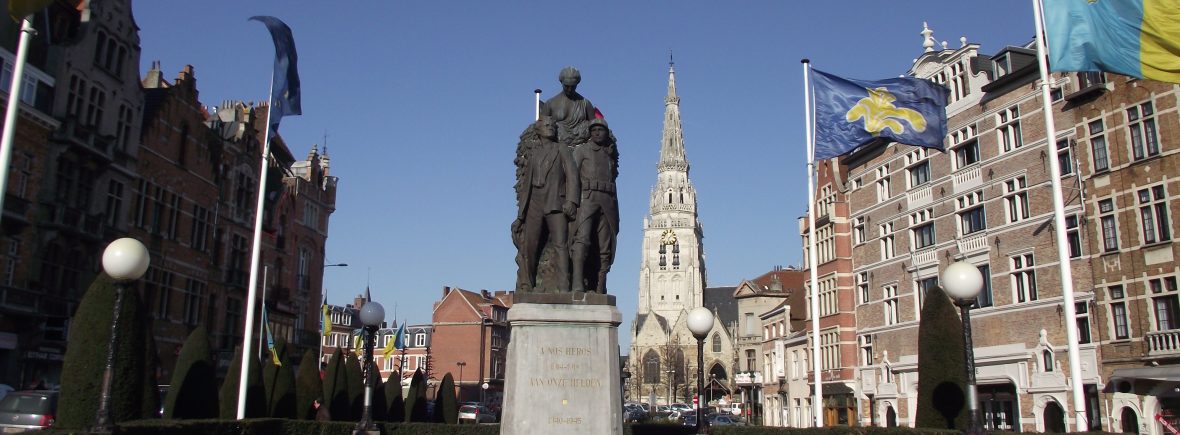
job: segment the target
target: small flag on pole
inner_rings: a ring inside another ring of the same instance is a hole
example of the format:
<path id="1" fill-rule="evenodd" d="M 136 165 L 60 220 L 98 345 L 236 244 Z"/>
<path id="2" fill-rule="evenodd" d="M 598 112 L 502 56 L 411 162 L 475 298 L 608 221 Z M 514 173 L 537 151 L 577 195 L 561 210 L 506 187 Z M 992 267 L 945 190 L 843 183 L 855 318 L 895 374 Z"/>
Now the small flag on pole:
<path id="1" fill-rule="evenodd" d="M 1124 0 L 1110 1 L 1044 0 L 1045 34 L 1048 40 L 1049 62 L 1051 71 L 1106 71 L 1139 78 L 1144 78 L 1180 84 L 1180 4 L 1174 0 Z"/>
<path id="2" fill-rule="evenodd" d="M 847 79 L 812 69 L 814 73 L 815 160 L 823 160 L 842 155 L 879 138 L 885 138 L 913 146 L 943 149 L 943 140 L 947 133 L 945 108 L 950 90 L 931 81 L 911 77 L 895 78 L 874 81 Z"/>
<path id="3" fill-rule="evenodd" d="M 286 24 L 277 18 L 270 16 L 255 16 L 248 19 L 262 22 L 271 33 L 275 48 L 276 54 L 274 66 L 270 112 L 270 126 L 272 133 L 277 131 L 282 117 L 288 115 L 301 115 L 301 97 L 300 82 L 297 65 L 297 54 L 291 30 Z"/>
<path id="4" fill-rule="evenodd" d="M 330 312 L 329 307 L 325 300 L 322 306 L 322 317 L 321 321 L 322 325 L 322 335 L 326 336 L 330 335 L 332 329 L 332 325 L 330 317 Z"/>
<path id="5" fill-rule="evenodd" d="M 266 331 L 266 337 L 268 349 L 272 357 L 272 362 L 277 366 L 282 366 L 282 364 L 274 344 L 274 340 L 267 318 L 267 314 L 265 303 L 262 308 L 262 321 Z"/>
<path id="6" fill-rule="evenodd" d="M 402 323 L 395 332 L 395 336 L 393 340 L 387 340 L 386 345 L 383 351 L 383 357 L 388 358 L 391 353 L 398 349 L 402 349 L 402 336 L 404 335 L 405 325 L 406 324 Z"/>
<path id="7" fill-rule="evenodd" d="M 362 337 L 363 329 L 355 329 L 353 337 L 354 351 L 358 357 L 362 352 Z"/>

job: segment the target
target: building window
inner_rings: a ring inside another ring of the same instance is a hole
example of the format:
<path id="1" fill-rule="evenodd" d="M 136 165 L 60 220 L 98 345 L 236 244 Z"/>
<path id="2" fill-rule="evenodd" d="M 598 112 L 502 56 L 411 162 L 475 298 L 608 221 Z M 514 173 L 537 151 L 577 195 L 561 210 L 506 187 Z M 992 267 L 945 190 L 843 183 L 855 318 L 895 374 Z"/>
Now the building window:
<path id="1" fill-rule="evenodd" d="M 1100 118 L 1099 120 L 1091 121 L 1088 125 L 1090 140 L 1093 156 L 1093 163 L 1095 172 L 1101 172 L 1109 169 L 1109 163 L 1106 140 L 1104 132 L 1104 123 Z"/>
<path id="2" fill-rule="evenodd" d="M 1013 223 L 1029 218 L 1029 205 L 1027 189 L 1027 182 L 1025 176 L 1019 176 L 1005 182 L 1004 186 L 1005 200 L 1005 206 L 1008 218 L 1008 223 Z"/>
<path id="3" fill-rule="evenodd" d="M 1159 149 L 1154 113 L 1151 101 L 1127 109 L 1127 119 L 1130 136 L 1133 160 L 1140 160 L 1158 155 Z"/>
<path id="4" fill-rule="evenodd" d="M 855 189 L 859 189 L 863 188 L 863 179 L 862 177 L 858 177 L 853 180 L 853 188 Z"/>
<path id="5" fill-rule="evenodd" d="M 1063 139 L 1056 142 L 1058 155 L 1058 159 L 1061 175 L 1068 175 L 1073 173 L 1073 160 L 1071 154 L 1070 141 L 1067 139 Z"/>
<path id="6" fill-rule="evenodd" d="M 1065 216 L 1065 220 L 1067 232 L 1067 240 L 1070 258 L 1078 258 L 1082 256 L 1078 217 L 1075 213 Z"/>
<path id="7" fill-rule="evenodd" d="M 915 250 L 932 246 L 936 243 L 933 216 L 933 207 L 910 214 L 912 228 L 911 232 L 912 244 Z"/>
<path id="8" fill-rule="evenodd" d="M 1075 313 L 1079 344 L 1091 343 L 1090 326 L 1088 308 L 1088 302 L 1075 302 Z"/>
<path id="9" fill-rule="evenodd" d="M 1118 247 L 1118 234 L 1113 199 L 1105 199 L 1098 202 L 1104 252 L 1110 252 L 1117 251 Z"/>
<path id="10" fill-rule="evenodd" d="M 895 257 L 895 248 L 894 223 L 892 222 L 880 225 L 881 241 L 881 255 L 882 259 L 889 259 Z"/>
<path id="11" fill-rule="evenodd" d="M 834 331 L 821 334 L 821 365 L 823 370 L 837 369 L 841 368 L 841 361 L 839 349 L 839 331 Z"/>
<path id="12" fill-rule="evenodd" d="M 722 350 L 722 345 L 721 338 L 719 333 L 714 333 L 711 340 L 712 350 L 713 353 L 720 353 Z"/>
<path id="13" fill-rule="evenodd" d="M 426 345 L 426 334 L 424 333 L 419 333 L 415 335 L 415 346 L 418 347 L 425 347 Z"/>
<path id="14" fill-rule="evenodd" d="M 1014 299 L 1018 302 L 1028 302 L 1038 300 L 1037 293 L 1033 254 L 1024 254 L 1010 257 L 1012 285 L 1015 293 Z"/>
<path id="15" fill-rule="evenodd" d="M 1152 294 L 1152 299 L 1153 311 L 1155 318 L 1155 326 L 1157 331 L 1164 331 L 1176 329 L 1180 329 L 1180 300 L 1177 293 L 1177 279 L 1173 276 L 1153 279 L 1148 281 Z"/>
<path id="16" fill-rule="evenodd" d="M 978 232 L 986 229 L 986 225 L 985 212 L 983 202 L 983 191 L 981 190 L 976 192 L 965 195 L 958 198 L 956 206 L 959 211 L 960 234 L 966 235 Z"/>
<path id="17" fill-rule="evenodd" d="M 310 228 L 317 229 L 319 220 L 319 210 L 313 203 L 308 202 L 304 204 L 303 224 Z"/>
<path id="18" fill-rule="evenodd" d="M 857 292 L 859 299 L 858 303 L 863 304 L 868 303 L 869 299 L 869 295 L 868 272 L 861 272 L 856 275 L 856 280 Z"/>
<path id="19" fill-rule="evenodd" d="M 1146 189 L 1142 189 L 1137 192 L 1140 215 L 1140 220 L 1144 243 L 1148 244 L 1170 240 L 1169 221 L 1168 222 L 1166 196 L 1163 185 L 1159 185 Z"/>
<path id="20" fill-rule="evenodd" d="M 979 294 L 976 298 L 976 307 L 979 308 L 990 307 L 994 303 L 990 269 L 990 265 L 982 265 L 978 267 L 983 280 L 983 286 Z"/>
<path id="21" fill-rule="evenodd" d="M 885 165 L 876 169 L 877 178 L 876 185 L 878 203 L 889 199 L 891 196 L 889 171 L 887 165 Z"/>
<path id="22" fill-rule="evenodd" d="M 1129 338 L 1129 329 L 1124 290 L 1121 285 L 1108 287 L 1111 302 L 1110 306 L 1111 310 L 1111 315 L 1113 320 L 1114 334 L 1115 339 L 1125 339 Z"/>
<path id="23" fill-rule="evenodd" d="M 917 296 L 919 304 L 918 308 L 920 309 L 924 304 L 927 293 L 932 289 L 938 287 L 938 277 L 929 277 L 915 280 L 914 282 L 915 286 L 915 292 Z"/>
<path id="24" fill-rule="evenodd" d="M 971 124 L 951 134 L 951 138 L 954 145 L 955 166 L 956 170 L 978 163 L 980 160 L 978 141 L 976 137 L 977 132 L 975 124 Z"/>
<path id="25" fill-rule="evenodd" d="M 209 217 L 209 210 L 194 203 L 193 208 L 193 218 L 190 238 L 190 246 L 199 251 L 206 252 L 208 247 L 207 243 L 210 226 Z"/>
<path id="26" fill-rule="evenodd" d="M 131 140 L 131 135 L 133 116 L 132 108 L 124 104 L 119 106 L 118 113 L 118 118 L 116 128 L 116 145 L 119 150 L 125 149 Z"/>
<path id="27" fill-rule="evenodd" d="M 238 330 L 241 326 L 242 304 L 241 300 L 233 298 L 226 298 L 225 301 L 225 324 L 223 325 L 221 349 L 228 349 L 232 350 L 235 344 L 240 344 L 240 341 L 236 339 Z"/>
<path id="28" fill-rule="evenodd" d="M 1054 371 L 1054 365 L 1053 353 L 1047 349 L 1043 349 L 1042 352 L 1042 359 L 1041 364 L 1044 372 L 1050 372 Z"/>
<path id="29" fill-rule="evenodd" d="M 1002 152 L 1008 152 L 1014 150 L 1023 146 L 1019 116 L 1020 115 L 1018 106 L 1014 106 L 1000 111 L 997 115 L 997 126 L 998 139 Z"/>
<path id="30" fill-rule="evenodd" d="M 892 325 L 900 323 L 899 298 L 896 284 L 891 284 L 882 287 L 884 297 L 885 323 L 887 325 Z"/>
<path id="31" fill-rule="evenodd" d="M 859 336 L 861 355 L 860 362 L 861 366 L 871 366 L 874 362 L 872 336 L 870 335 L 863 335 Z"/>
<path id="32" fill-rule="evenodd" d="M 15 281 L 15 274 L 20 257 L 19 255 L 20 239 L 16 237 L 7 238 L 6 254 L 4 257 L 4 266 L 2 282 L 6 286 L 13 286 Z"/>
<path id="33" fill-rule="evenodd" d="M 918 148 L 906 155 L 906 159 L 908 179 L 909 183 L 908 188 L 912 188 L 920 186 L 930 181 L 930 167 L 926 152 L 926 148 Z"/>
<path id="34" fill-rule="evenodd" d="M 756 368 L 756 361 L 755 350 L 749 349 L 745 351 L 746 369 L 749 372 L 754 372 Z M 679 373 L 676 374 L 679 375 Z"/>
<path id="35" fill-rule="evenodd" d="M 865 222 L 866 218 L 863 216 L 854 218 L 853 228 L 854 238 L 854 243 L 860 244 L 865 242 L 866 238 Z"/>
<path id="36" fill-rule="evenodd" d="M 195 325 L 200 322 L 200 314 L 203 296 L 206 288 L 206 284 L 191 278 L 190 277 L 184 290 L 185 294 L 184 307 L 184 320 L 186 324 Z"/>
<path id="37" fill-rule="evenodd" d="M 108 189 L 106 205 L 106 218 L 105 223 L 111 227 L 115 227 L 118 222 L 118 217 L 121 212 L 124 186 L 122 183 L 116 180 L 110 180 L 108 184 Z"/>

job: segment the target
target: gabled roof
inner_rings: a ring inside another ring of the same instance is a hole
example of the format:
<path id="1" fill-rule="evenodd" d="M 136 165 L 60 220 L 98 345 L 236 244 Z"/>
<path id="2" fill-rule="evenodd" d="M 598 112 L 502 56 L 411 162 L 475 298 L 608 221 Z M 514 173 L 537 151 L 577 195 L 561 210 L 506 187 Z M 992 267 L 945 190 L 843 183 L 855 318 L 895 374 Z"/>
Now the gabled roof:
<path id="1" fill-rule="evenodd" d="M 736 287 L 712 287 L 710 288 L 705 288 L 703 294 L 703 306 L 713 311 L 720 321 L 722 325 L 731 325 L 738 320 L 738 312 L 737 303 L 734 294 Z"/>

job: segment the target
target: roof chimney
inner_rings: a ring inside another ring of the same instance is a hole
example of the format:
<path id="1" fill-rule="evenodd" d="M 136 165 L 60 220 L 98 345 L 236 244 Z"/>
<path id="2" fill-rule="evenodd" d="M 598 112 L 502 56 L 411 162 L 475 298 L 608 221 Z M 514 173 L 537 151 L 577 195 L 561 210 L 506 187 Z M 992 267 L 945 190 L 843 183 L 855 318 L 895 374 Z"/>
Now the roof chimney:
<path id="1" fill-rule="evenodd" d="M 442 293 L 443 297 L 447 296 L 451 290 L 452 289 L 448 286 L 444 286 L 443 288 L 443 292 Z"/>
<path id="2" fill-rule="evenodd" d="M 488 290 L 484 289 L 481 289 L 480 294 L 481 292 L 481 296 L 485 299 L 491 299 L 491 295 Z"/>

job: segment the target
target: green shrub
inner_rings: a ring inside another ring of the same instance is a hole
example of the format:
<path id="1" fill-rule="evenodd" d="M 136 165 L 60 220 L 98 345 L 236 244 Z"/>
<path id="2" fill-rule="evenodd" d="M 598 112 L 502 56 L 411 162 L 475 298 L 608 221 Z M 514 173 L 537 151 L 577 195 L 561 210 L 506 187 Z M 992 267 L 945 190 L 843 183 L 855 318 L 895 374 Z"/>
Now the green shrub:
<path id="1" fill-rule="evenodd" d="M 324 401 L 320 406 L 327 406 L 332 421 L 351 421 L 351 403 L 349 399 L 345 371 L 344 352 L 338 348 L 332 356 L 326 369 L 323 381 Z"/>
<path id="2" fill-rule="evenodd" d="M 348 351 L 345 368 L 346 389 L 350 408 L 350 417 L 347 418 L 352 421 L 359 421 L 362 412 L 363 406 L 364 381 L 360 363 L 355 353 Z"/>
<path id="3" fill-rule="evenodd" d="M 240 345 L 235 350 L 231 363 L 220 389 L 219 398 L 219 414 L 222 419 L 236 419 L 237 411 L 242 354 Z M 262 384 L 261 368 L 257 358 L 249 358 L 250 365 L 247 381 L 245 418 L 261 418 L 266 416 L 267 411 L 265 390 Z"/>
<path id="4" fill-rule="evenodd" d="M 302 420 L 314 420 L 316 411 L 314 403 L 317 399 L 322 401 L 323 393 L 323 384 L 320 378 L 319 362 L 317 358 L 317 353 L 310 350 L 305 352 L 301 361 L 296 381 L 295 418 Z"/>
<path id="5" fill-rule="evenodd" d="M 919 323 L 918 391 L 915 427 L 942 429 L 961 429 L 967 426 L 967 418 L 965 394 L 966 376 L 964 368 L 963 326 L 950 299 L 939 286 L 927 292 Z"/>
<path id="6" fill-rule="evenodd" d="M 78 429 L 92 426 L 97 412 L 105 367 L 117 288 L 109 276 L 100 274 L 95 279 L 83 297 L 72 319 L 66 352 L 62 368 L 60 397 L 58 406 L 56 427 Z M 137 292 L 127 289 L 123 294 L 111 387 L 110 410 L 112 421 L 117 422 L 141 418 L 144 411 L 143 398 L 144 394 L 145 364 L 143 348 L 147 346 L 146 314 L 141 306 Z"/>
<path id="7" fill-rule="evenodd" d="M 374 421 L 388 421 L 384 385 L 378 365 L 375 361 L 371 361 L 369 366 L 370 380 L 369 384 L 371 391 L 370 409 L 371 417 Z"/>
<path id="8" fill-rule="evenodd" d="M 455 385 L 452 374 L 448 372 L 443 378 L 436 393 L 433 421 L 439 423 L 454 424 L 458 424 L 458 403 L 456 398 Z"/>
<path id="9" fill-rule="evenodd" d="M 430 419 L 426 412 L 426 381 L 421 369 L 415 371 L 411 381 L 407 397 L 405 399 L 405 416 L 407 422 L 426 422 Z"/>
<path id="10" fill-rule="evenodd" d="M 156 343 L 152 331 L 154 330 L 150 316 L 144 315 L 142 327 L 145 332 L 143 360 L 144 367 L 140 418 L 148 419 L 160 417 L 162 400 L 158 389 L 160 382 L 158 375 L 159 362 Z"/>
<path id="11" fill-rule="evenodd" d="M 405 421 L 405 402 L 403 398 L 401 384 L 401 376 L 400 372 L 396 372 L 391 375 L 382 388 L 383 392 L 385 412 L 385 417 L 384 421 L 397 422 Z"/>
<path id="12" fill-rule="evenodd" d="M 269 350 L 264 350 L 268 356 L 264 361 L 262 373 L 267 399 L 267 409 L 269 417 L 278 418 L 294 419 L 296 398 L 295 389 L 295 378 L 287 352 L 289 347 L 285 341 L 280 339 L 275 345 L 282 366 L 276 366 L 273 362 L 273 357 L 269 356 Z"/>
<path id="13" fill-rule="evenodd" d="M 171 419 L 187 419 L 216 418 L 219 412 L 215 372 L 215 366 L 205 327 L 197 327 L 192 332 L 184 344 L 179 355 L 165 402 L 164 417 Z"/>

